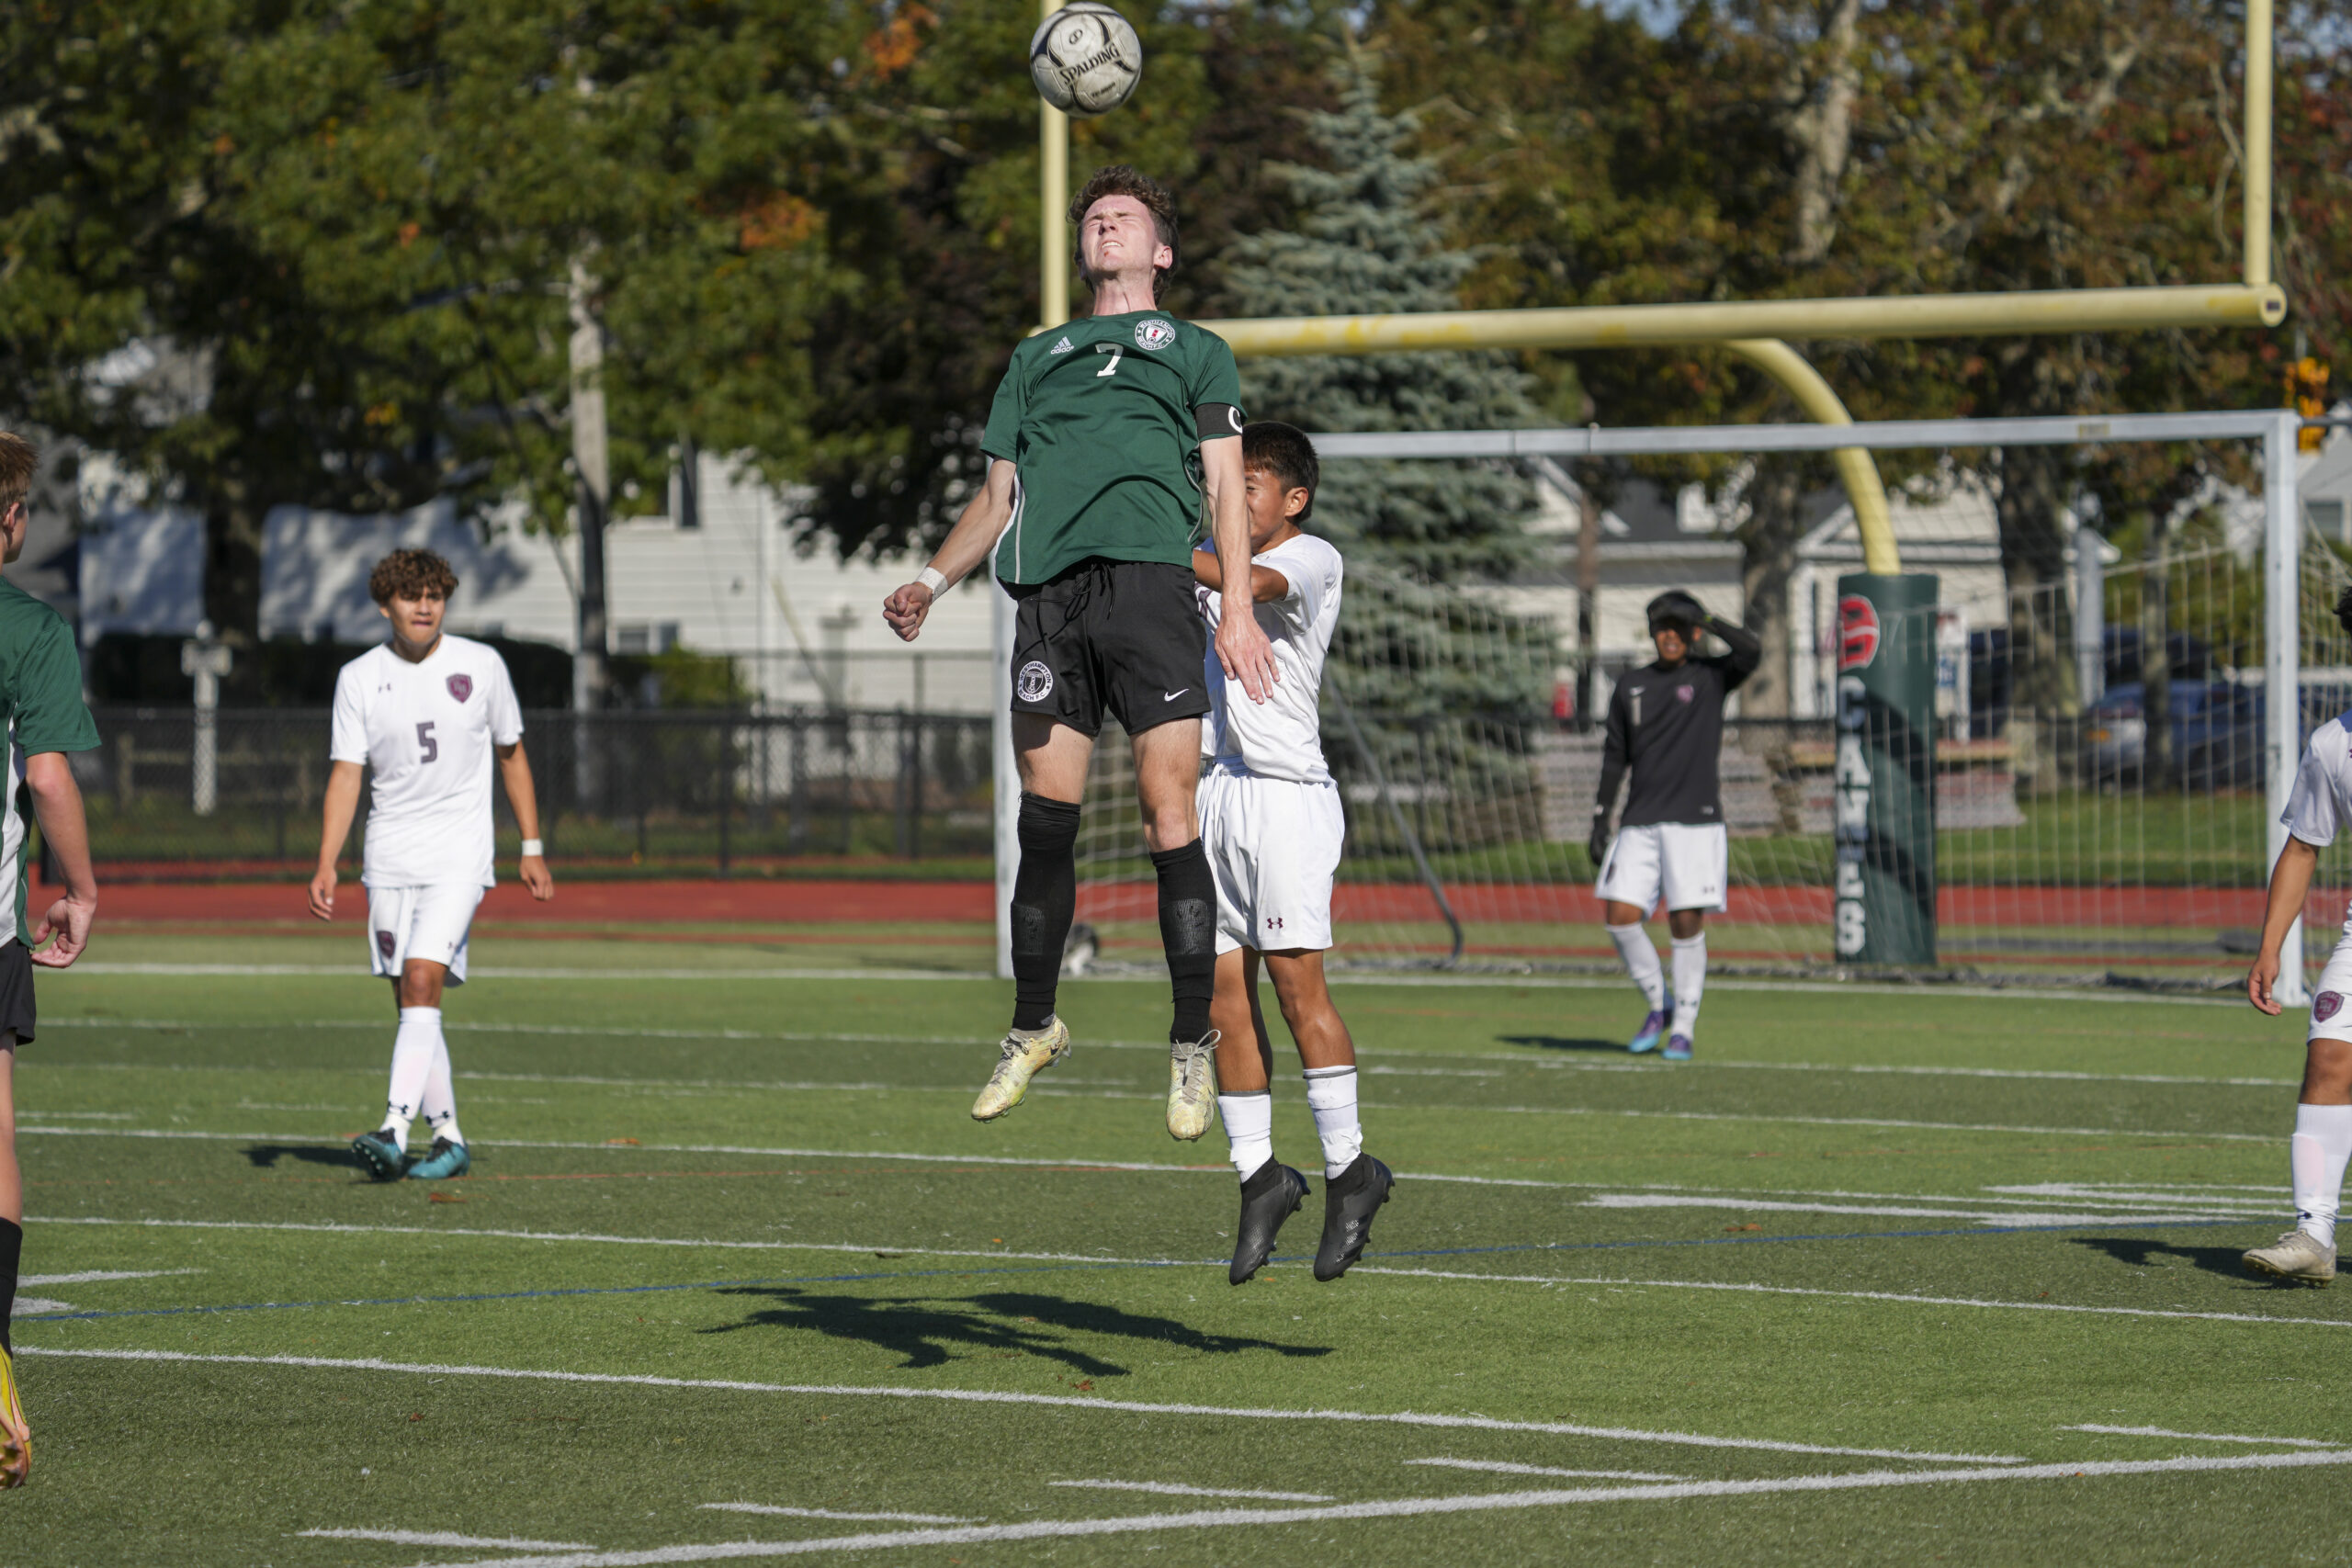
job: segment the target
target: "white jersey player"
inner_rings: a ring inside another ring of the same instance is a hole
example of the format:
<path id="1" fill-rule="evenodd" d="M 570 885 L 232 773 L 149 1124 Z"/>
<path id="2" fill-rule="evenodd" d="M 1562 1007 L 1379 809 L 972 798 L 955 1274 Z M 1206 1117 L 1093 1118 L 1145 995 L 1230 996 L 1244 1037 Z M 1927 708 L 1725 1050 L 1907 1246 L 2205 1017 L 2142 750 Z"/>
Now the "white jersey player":
<path id="1" fill-rule="evenodd" d="M 465 982 L 469 921 L 494 876 L 493 761 L 522 834 L 520 875 L 537 900 L 554 895 L 539 837 L 534 784 L 521 742 L 522 717 L 507 669 L 494 648 L 440 630 L 447 599 L 458 582 L 445 559 L 425 550 L 400 550 L 382 558 L 370 574 L 370 594 L 391 625 L 391 639 L 342 668 L 335 691 L 322 837 L 309 903 L 317 919 L 333 918 L 339 860 L 356 809 L 363 767 L 373 773 L 373 795 L 363 848 L 371 972 L 392 981 L 399 1018 L 383 1126 L 353 1141 L 354 1153 L 375 1179 L 440 1179 L 465 1175 L 470 1161 L 457 1119 L 441 1010 L 443 987 Z M 404 1156 L 410 1126 L 421 1115 L 433 1135 L 429 1152 L 413 1165 Z"/>
<path id="2" fill-rule="evenodd" d="M 1211 1020 L 1217 1032 L 1218 1108 L 1241 1181 L 1242 1210 L 1229 1280 L 1243 1284 L 1271 1256 L 1278 1229 L 1308 1192 L 1304 1176 L 1272 1158 L 1271 1101 L 1272 1046 L 1258 1002 L 1258 968 L 1262 959 L 1302 1057 L 1309 1103 L 1324 1149 L 1327 1218 L 1314 1269 L 1317 1280 L 1335 1280 L 1361 1257 L 1372 1221 L 1394 1185 L 1388 1168 L 1362 1151 L 1353 1043 L 1328 993 L 1321 954 L 1332 944 L 1330 902 L 1344 832 L 1342 807 L 1321 749 L 1319 703 L 1323 670 L 1340 611 L 1344 563 L 1332 545 L 1300 529 L 1310 513 L 1319 469 L 1311 442 L 1293 426 L 1266 421 L 1244 428 L 1242 458 L 1252 555 L 1250 570 L 1254 614 L 1270 642 L 1277 678 L 1263 703 L 1252 702 L 1211 653 L 1203 669 L 1214 707 L 1204 730 L 1204 768 L 1198 793 L 1201 829 L 1217 894 L 1216 976 Z M 1205 549 L 1194 555 L 1201 609 L 1214 632 L 1221 618 L 1222 562 Z"/>
<path id="3" fill-rule="evenodd" d="M 2271 1246 L 2246 1251 L 2243 1259 L 2251 1273 L 2322 1286 L 2335 1278 L 2336 1259 L 2335 1231 L 2347 1159 L 2352 1159 L 2352 919 L 2323 970 L 2309 1012 L 2306 1063 L 2290 1146 L 2290 1177 L 2298 1224 Z M 2346 730 L 2352 713 L 2324 723 L 2313 734 L 2301 761 L 2283 821 L 2290 834 L 2271 874 L 2267 911 L 2258 953 L 2247 978 L 2249 998 L 2259 1010 L 2277 1017 L 2283 1010 L 2272 992 L 2280 970 L 2280 948 L 2290 927 L 2302 913 L 2317 856 L 2352 818 L 2352 730 Z M 2352 590 L 2338 602 L 2337 615 L 2352 630 Z"/>

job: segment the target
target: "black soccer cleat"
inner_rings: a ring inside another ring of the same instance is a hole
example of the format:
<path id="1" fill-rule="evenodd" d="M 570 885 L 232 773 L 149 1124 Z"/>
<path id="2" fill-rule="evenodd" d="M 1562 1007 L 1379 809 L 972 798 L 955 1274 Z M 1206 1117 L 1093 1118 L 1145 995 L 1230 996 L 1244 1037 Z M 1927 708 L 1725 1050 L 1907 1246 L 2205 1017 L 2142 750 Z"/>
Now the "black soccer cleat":
<path id="1" fill-rule="evenodd" d="M 1361 1154 L 1337 1179 L 1326 1180 L 1326 1222 L 1313 1270 L 1317 1280 L 1326 1282 L 1338 1279 L 1360 1258 L 1370 1236 L 1371 1222 L 1388 1199 L 1396 1180 L 1386 1166 L 1368 1155 Z"/>
<path id="2" fill-rule="evenodd" d="M 1302 1173 L 1271 1159 L 1242 1184 L 1240 1214 L 1236 1248 L 1229 1269 L 1229 1283 L 1238 1286 L 1250 1280 L 1272 1256 L 1278 1232 L 1287 1217 L 1297 1211 L 1310 1189 Z"/>

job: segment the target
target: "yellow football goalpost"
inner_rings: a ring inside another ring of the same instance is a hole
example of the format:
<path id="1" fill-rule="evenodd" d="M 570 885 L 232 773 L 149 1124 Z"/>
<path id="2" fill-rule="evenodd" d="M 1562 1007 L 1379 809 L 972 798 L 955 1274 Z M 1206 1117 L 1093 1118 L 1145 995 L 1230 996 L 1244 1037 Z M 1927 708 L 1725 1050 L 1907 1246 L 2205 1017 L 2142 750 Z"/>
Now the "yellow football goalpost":
<path id="1" fill-rule="evenodd" d="M 2284 319 L 2287 299 L 2270 274 L 2273 0 L 2246 0 L 2243 276 L 2238 284 L 1942 295 L 1230 320 L 1197 323 L 1226 338 L 1238 357 L 1478 349 L 1581 349 L 1715 345 L 1739 356 L 1779 381 L 1815 422 L 1833 425 L 1853 423 L 1833 389 L 1787 340 L 1817 338 L 1879 339 L 2137 331 L 2167 328 L 2273 326 Z M 1068 116 L 1041 101 L 1041 325 L 1057 325 L 1069 318 Z M 1883 482 L 1868 450 L 1849 446 L 1832 453 L 1861 536 L 1866 572 L 1893 576 L 1901 570 Z M 1052 16 L 1065 0 L 1040 0 L 1043 16 Z"/>

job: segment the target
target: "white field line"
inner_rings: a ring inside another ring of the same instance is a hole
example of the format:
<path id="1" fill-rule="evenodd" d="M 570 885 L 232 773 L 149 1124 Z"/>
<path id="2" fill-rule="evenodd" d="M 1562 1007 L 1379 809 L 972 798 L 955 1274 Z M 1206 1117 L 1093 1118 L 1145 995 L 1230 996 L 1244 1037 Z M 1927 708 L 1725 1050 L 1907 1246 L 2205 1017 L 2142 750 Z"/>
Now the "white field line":
<path id="1" fill-rule="evenodd" d="M 651 1568 L 659 1564 L 1001 1541 L 1157 1533 L 1175 1530 L 1496 1512 L 1594 1503 L 1657 1502 L 1790 1493 L 1814 1493 L 1909 1486 L 2352 1465 L 2352 1450 L 2329 1451 L 2134 1461 L 2091 1461 L 2018 1467 L 1853 1472 L 1749 1481 L 1697 1482 L 1386 1500 L 1286 1509 L 1229 1509 L 1082 1520 L 1042 1520 L 1014 1525 L 902 1531 L 790 1541 L 689 1544 L 632 1551 L 507 1559 L 503 1568 Z"/>
<path id="2" fill-rule="evenodd" d="M 170 1269 L 126 1271 L 113 1270 L 85 1270 L 69 1273 L 21 1276 L 17 1282 L 24 1287 L 66 1285 L 189 1275 L 203 1272 L 201 1269 L 186 1268 Z"/>
<path id="3" fill-rule="evenodd" d="M 605 1234 L 425 1226 L 364 1225 L 334 1223 L 209 1221 L 206 1220 L 41 1215 L 33 1218 L 33 1224 L 351 1235 L 408 1235 L 719 1250 L 783 1251 L 798 1250 L 899 1258 L 962 1258 L 1008 1260 L 1088 1263 L 1133 1267 L 1209 1266 L 1204 1260 L 1170 1258 L 1142 1259 L 1084 1254 L 944 1249 L 919 1247 L 785 1241 L 650 1237 Z"/>
<path id="4" fill-rule="evenodd" d="M 2205 1186 L 2183 1185 L 2176 1187 L 2121 1183 L 2052 1183 L 1990 1186 L 1984 1190 L 1992 1194 L 2018 1194 L 2017 1198 L 1987 1197 L 1985 1202 L 2020 1201 L 2052 1197 L 2105 1203 L 2180 1204 L 2188 1202 L 2233 1204 L 2270 1211 L 2290 1189 L 2283 1185 Z M 2228 1196 L 2239 1192 L 2249 1196 Z"/>
<path id="5" fill-rule="evenodd" d="M 2352 1328 L 2352 1320 L 2276 1316 L 2233 1313 L 2071 1304 L 2040 1301 L 2030 1302 L 1932 1296 L 1911 1293 L 1818 1289 L 1752 1283 L 1532 1275 L 1510 1275 L 1358 1264 L 1351 1273 L 1532 1284 L 1558 1287 L 1627 1287 L 1776 1294 L 1948 1307 L 1963 1307 L 2188 1320 L 2256 1323 L 2284 1326 Z"/>
<path id="6" fill-rule="evenodd" d="M 132 1120 L 134 1113 L 124 1111 L 80 1111 L 24 1110 L 17 1112 L 18 1121 L 37 1122 L 46 1120 Z"/>
<path id="7" fill-rule="evenodd" d="M 2312 1449 L 2335 1449 L 2342 1445 L 2323 1440 L 2299 1438 L 2258 1437 L 2181 1431 L 2152 1427 L 2128 1427 L 2095 1424 L 2062 1427 L 2058 1429 L 2092 1433 L 2148 1437 L 2227 1443 L 2287 1446 Z"/>
<path id="8" fill-rule="evenodd" d="M 340 1529 L 321 1529 L 293 1532 L 302 1538 L 381 1541 L 397 1544 L 461 1549 L 491 1548 L 513 1551 L 594 1552 L 601 1550 L 592 1545 L 507 1538 L 481 1538 L 448 1532 Z"/>
<path id="9" fill-rule="evenodd" d="M 1366 1107 L 1391 1111 L 1410 1111 L 1578 1116 L 1608 1116 L 1724 1122 L 1866 1127 L 1913 1130 L 1985 1133 L 2005 1134 L 2212 1140 L 2269 1143 L 2277 1141 L 2276 1134 L 2240 1134 L 2222 1132 L 1948 1122 L 1883 1118 L 1851 1118 L 1574 1107 L 1495 1106 L 1439 1106 L 1390 1104 Z"/>
<path id="10" fill-rule="evenodd" d="M 1167 1483 L 1102 1479 L 1055 1480 L 1046 1483 L 1057 1487 L 1125 1491 L 1158 1495 L 1213 1497 L 1245 1500 L 1328 1503 L 1335 1500 L 1328 1495 L 1291 1492 L 1215 1488 Z"/>
<path id="11" fill-rule="evenodd" d="M 1809 1198 L 2026 1207 L 2044 1204 L 2049 1197 L 2071 1199 L 2106 1208 L 2204 1206 L 2234 1206 L 2273 1213 L 2290 1190 L 2282 1185 L 2202 1189 L 2186 1186 L 2176 1189 L 2150 1190 L 2132 1185 L 2054 1183 L 2031 1186 L 2000 1186 L 1983 1189 L 1982 1193 L 2028 1196 L 1987 1196 L 1971 1193 L 1896 1192 L 1848 1190 L 1767 1189 L 1730 1189 L 1682 1183 L 1557 1183 L 1556 1185 L 1645 1192 L 1665 1192 L 1779 1199 Z M 2236 1192 L 2256 1193 L 2262 1196 L 2221 1196 Z"/>
<path id="12" fill-rule="evenodd" d="M 1505 1461 L 1476 1461 L 1442 1457 L 1431 1457 L 1401 1461 L 1407 1465 L 1447 1468 L 1471 1472 L 1591 1479 L 1608 1479 L 1644 1482 L 1675 1482 L 1685 1478 L 1672 1474 L 1646 1472 L 1591 1470 L 1551 1467 Z"/>
<path id="13" fill-rule="evenodd" d="M 11 1308 L 11 1317 L 32 1317 L 71 1313 L 76 1310 L 72 1304 L 59 1300 L 29 1296 L 24 1296 L 14 1299 Z"/>
<path id="14" fill-rule="evenodd" d="M 767 1505 L 747 1502 L 704 1503 L 698 1507 L 707 1510 L 853 1521 L 957 1524 L 982 1522 L 974 1517 L 944 1516 L 891 1512 L 858 1512 Z"/>
<path id="15" fill-rule="evenodd" d="M 2006 1465 L 2026 1463 L 2022 1457 L 1954 1454 L 1727 1438 L 1681 1432 L 1408 1412 L 1387 1413 L 1219 1406 L 987 1391 L 791 1384 L 444 1364 L 394 1362 L 373 1358 L 356 1359 L 197 1353 L 140 1349 L 67 1348 L 27 1346 L 19 1355 L 179 1364 L 244 1365 L 485 1378 L 843 1398 L 929 1400 L 957 1404 L 1039 1406 L 1130 1415 L 1164 1415 L 1236 1419 L 1399 1426 L 1597 1438 L 1708 1449 L 1870 1458 L 1908 1461 Z"/>
<path id="16" fill-rule="evenodd" d="M 1900 997 L 1917 1002 L 1950 998 L 2044 1003 L 2057 1001 L 2235 1009 L 2245 1005 L 2241 999 L 2057 987 L 1952 987 L 1715 977 L 1709 984 L 1715 990 Z M 477 966 L 469 972 L 476 979 L 749 980 L 894 981 L 1002 986 L 994 976 L 984 971 L 901 970 L 835 968 L 698 968 L 641 969 Z M 1516 975 L 1408 976 L 1368 974 L 1336 968 L 1327 976 L 1332 985 L 1424 989 L 1623 990 L 1623 977 Z M 349 976 L 368 972 L 359 964 L 251 964 L 147 963 L 85 960 L 63 975 L 185 976 Z M 1164 976 L 1094 974 L 1067 981 L 1070 985 L 1166 984 Z"/>
<path id="17" fill-rule="evenodd" d="M 1847 1204 L 1743 1198 L 1739 1195 L 1701 1196 L 1650 1192 L 1605 1192 L 1588 1199 L 1582 1206 L 1613 1210 L 1694 1208 L 1720 1211 L 1801 1213 L 1832 1214 L 1969 1219 L 1987 1224 L 2020 1226 L 2067 1226 L 2126 1222 L 2145 1224 L 2246 1218 L 2241 1210 L 2154 1213 L 2136 1211 L 2092 1213 L 2026 1212 L 1893 1204 Z"/>
<path id="18" fill-rule="evenodd" d="M 447 1032 L 562 1037 L 734 1041 L 751 1043 L 884 1044 L 977 1048 L 990 1043 L 978 1034 L 930 1035 L 890 1033 L 451 1021 Z M 1901 1064 L 1828 1064 L 1702 1058 L 1680 1070 L 1754 1070 L 1873 1076 L 1911 1076 L 2205 1087 L 2292 1088 L 2300 1079 L 1952 1066 Z M 322 1019 L 291 1021 L 125 1019 L 94 1017 L 52 1019 L 43 1027 L 241 1032 L 256 1028 L 386 1030 L 379 1019 Z M 1658 1065 L 1631 1060 L 1573 1061 L 1537 1056 L 1521 1052 L 1440 1052 L 1383 1047 L 1373 1054 L 1383 1058 L 1499 1062 L 1546 1071 L 1658 1073 Z M 792 1088 L 800 1086 L 751 1081 L 460 1072 L 459 1078 L 633 1087 Z M 1084 1037 L 1085 1048 L 1165 1053 L 1165 1042 Z M 280 1070 L 206 1065 L 164 1065 L 164 1071 L 258 1072 Z M 46 1065 L 97 1070 L 153 1070 L 143 1065 L 67 1063 Z M 1396 1071 L 1372 1065 L 1368 1073 Z"/>

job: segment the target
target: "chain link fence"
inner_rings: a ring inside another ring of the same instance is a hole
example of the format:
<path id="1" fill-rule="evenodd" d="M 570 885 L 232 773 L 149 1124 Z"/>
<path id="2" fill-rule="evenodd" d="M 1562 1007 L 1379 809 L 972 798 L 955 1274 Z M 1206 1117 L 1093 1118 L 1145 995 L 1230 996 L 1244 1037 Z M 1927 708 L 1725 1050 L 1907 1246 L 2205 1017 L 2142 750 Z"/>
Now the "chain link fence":
<path id="1" fill-rule="evenodd" d="M 795 708 L 775 713 L 526 711 L 526 733 L 548 853 L 571 868 L 647 869 L 691 874 L 778 868 L 806 857 L 967 863 L 956 874 L 985 877 L 992 849 L 990 723 L 985 716 Z M 100 749 L 74 758 L 90 817 L 94 853 L 111 874 L 191 878 L 298 872 L 314 863 L 329 763 L 327 710 L 219 709 L 206 725 L 193 708 L 99 708 Z M 497 809 L 502 860 L 514 854 L 518 836 L 501 791 Z"/>

